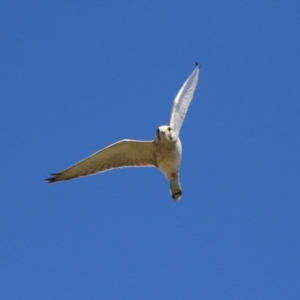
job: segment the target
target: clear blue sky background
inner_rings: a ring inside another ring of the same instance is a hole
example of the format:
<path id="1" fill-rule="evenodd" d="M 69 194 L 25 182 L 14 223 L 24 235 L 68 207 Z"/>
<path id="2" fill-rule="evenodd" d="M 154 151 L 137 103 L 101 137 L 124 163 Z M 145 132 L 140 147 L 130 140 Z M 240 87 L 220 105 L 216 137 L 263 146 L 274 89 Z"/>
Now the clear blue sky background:
<path id="1" fill-rule="evenodd" d="M 0 249 L 0 299 L 258 299 L 300 299 L 300 175 L 300 120 L 300 5 L 298 1 L 143 1 L 2 1 L 0 9 L 1 130 Z M 158 169 L 150 168 L 117 170 L 68 182 L 50 185 L 43 181 L 51 173 L 60 171 L 105 146 L 124 138 L 151 140 L 157 127 L 168 123 L 173 98 L 194 67 L 196 59 L 202 66 L 199 84 L 181 131 L 183 154 L 181 173 L 183 199 L 176 203 L 170 197 L 168 183 Z"/>

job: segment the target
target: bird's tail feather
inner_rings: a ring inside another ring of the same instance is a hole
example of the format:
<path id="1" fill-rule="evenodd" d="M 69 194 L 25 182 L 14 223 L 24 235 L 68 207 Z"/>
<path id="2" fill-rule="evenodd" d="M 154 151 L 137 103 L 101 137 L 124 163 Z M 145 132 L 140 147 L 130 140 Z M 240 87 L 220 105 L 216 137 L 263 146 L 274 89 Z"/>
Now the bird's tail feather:
<path id="1" fill-rule="evenodd" d="M 181 196 L 182 196 L 182 192 L 181 187 L 178 176 L 176 176 L 170 180 L 170 191 L 173 199 L 176 200 L 180 200 Z"/>

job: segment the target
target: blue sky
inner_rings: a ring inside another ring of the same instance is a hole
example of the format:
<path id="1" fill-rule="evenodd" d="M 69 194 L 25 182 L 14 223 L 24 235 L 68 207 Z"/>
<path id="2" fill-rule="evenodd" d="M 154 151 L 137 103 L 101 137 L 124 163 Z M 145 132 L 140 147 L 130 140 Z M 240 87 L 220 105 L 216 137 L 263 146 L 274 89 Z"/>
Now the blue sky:
<path id="1" fill-rule="evenodd" d="M 299 185 L 300 151 L 299 133 L 300 129 L 300 39 L 299 2 L 295 1 L 229 1 L 159 1 L 4 1 L 0 10 L 1 129 L 0 250 L 0 299 L 300 299 L 300 189 Z M 176 203 L 170 197 L 168 183 L 156 168 L 122 169 L 72 181 L 50 185 L 43 181 L 51 173 L 60 171 L 105 146 L 124 138 L 151 140 L 158 126 L 168 124 L 172 102 L 180 87 L 194 68 L 194 61 L 199 61 L 202 66 L 199 84 L 181 131 L 183 154 L 181 170 L 182 200 Z"/>

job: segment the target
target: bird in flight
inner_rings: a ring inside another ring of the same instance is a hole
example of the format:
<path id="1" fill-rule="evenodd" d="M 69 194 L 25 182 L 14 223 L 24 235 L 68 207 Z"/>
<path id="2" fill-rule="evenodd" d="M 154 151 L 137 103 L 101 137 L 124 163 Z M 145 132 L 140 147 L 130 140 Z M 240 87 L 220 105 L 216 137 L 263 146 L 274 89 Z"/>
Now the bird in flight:
<path id="1" fill-rule="evenodd" d="M 179 171 L 182 153 L 182 149 L 181 142 L 179 138 L 179 133 L 184 119 L 190 103 L 193 97 L 198 81 L 200 69 L 199 63 L 196 63 L 196 67 L 180 89 L 174 100 L 171 112 L 170 124 L 158 127 L 153 141 L 145 141 L 131 140 L 127 139 L 117 142 L 102 149 L 65 170 L 58 173 L 53 173 L 50 178 L 45 180 L 51 183 L 67 180 L 98 173 L 117 168 L 126 167 L 156 167 L 160 169 L 170 183 L 170 190 L 173 200 L 180 200 L 182 193 L 179 177 Z"/>

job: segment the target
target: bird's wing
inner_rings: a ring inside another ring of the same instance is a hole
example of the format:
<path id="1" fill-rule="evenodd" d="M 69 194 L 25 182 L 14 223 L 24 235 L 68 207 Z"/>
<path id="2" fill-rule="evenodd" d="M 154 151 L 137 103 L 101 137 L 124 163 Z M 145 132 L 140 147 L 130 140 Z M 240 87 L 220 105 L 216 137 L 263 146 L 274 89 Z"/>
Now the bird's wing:
<path id="1" fill-rule="evenodd" d="M 65 170 L 59 173 L 51 174 L 53 176 L 45 180 L 50 183 L 58 181 L 67 180 L 100 172 L 115 168 L 134 166 L 138 167 L 147 166 L 157 166 L 155 155 L 155 146 L 152 141 L 122 140 L 107 147 L 93 154 L 85 159 Z"/>
<path id="2" fill-rule="evenodd" d="M 176 96 L 173 103 L 171 114 L 170 122 L 170 126 L 179 134 L 180 129 L 182 125 L 184 119 L 190 103 L 193 97 L 197 84 L 199 76 L 200 66 L 197 62 L 196 64 L 196 68 L 195 69 L 185 82 Z"/>

